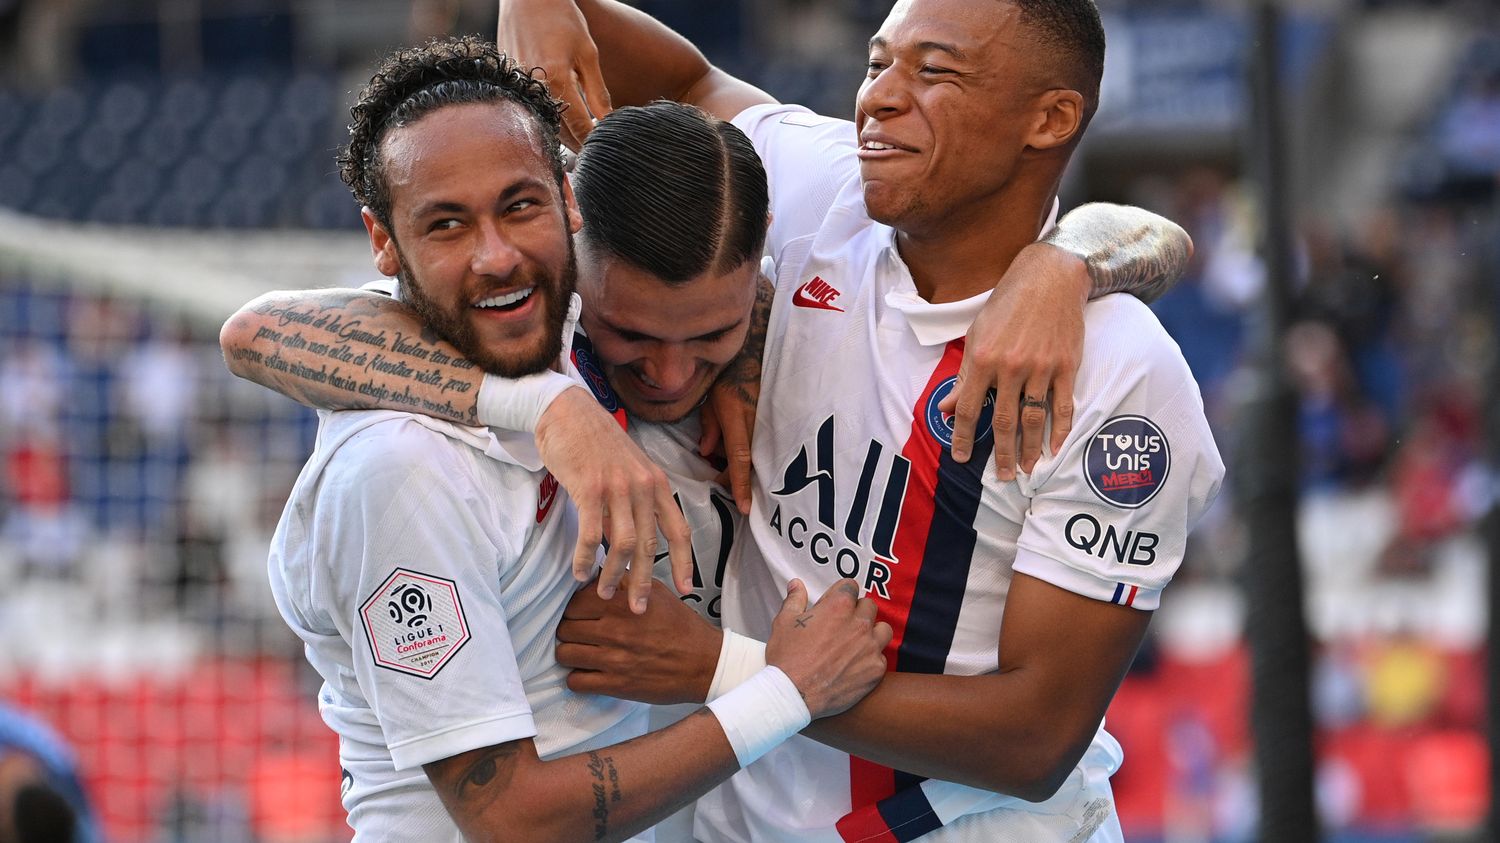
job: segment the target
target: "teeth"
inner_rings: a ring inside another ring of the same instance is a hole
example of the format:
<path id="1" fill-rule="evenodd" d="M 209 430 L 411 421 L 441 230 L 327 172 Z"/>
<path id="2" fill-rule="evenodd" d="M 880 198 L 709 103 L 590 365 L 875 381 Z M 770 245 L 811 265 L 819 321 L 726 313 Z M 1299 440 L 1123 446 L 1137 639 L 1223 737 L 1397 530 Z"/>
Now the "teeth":
<path id="1" fill-rule="evenodd" d="M 892 145 L 873 141 L 868 141 L 865 145 L 866 149 L 877 150 L 897 149 L 898 148 Z"/>
<path id="2" fill-rule="evenodd" d="M 534 292 L 535 287 L 529 287 L 509 294 L 493 297 L 479 302 L 475 305 L 482 308 L 497 307 L 507 306 L 523 300 Z"/>

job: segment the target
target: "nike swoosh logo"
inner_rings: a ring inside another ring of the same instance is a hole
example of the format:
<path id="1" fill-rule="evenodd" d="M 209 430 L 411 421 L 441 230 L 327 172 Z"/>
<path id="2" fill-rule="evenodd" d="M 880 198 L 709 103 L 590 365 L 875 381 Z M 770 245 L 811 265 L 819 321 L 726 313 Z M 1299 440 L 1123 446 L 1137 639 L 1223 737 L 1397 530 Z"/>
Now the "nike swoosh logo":
<path id="1" fill-rule="evenodd" d="M 794 306 L 817 309 L 821 309 L 839 312 L 844 312 L 842 308 L 810 297 L 806 291 L 807 287 L 814 282 L 810 281 L 795 291 L 792 302 Z"/>

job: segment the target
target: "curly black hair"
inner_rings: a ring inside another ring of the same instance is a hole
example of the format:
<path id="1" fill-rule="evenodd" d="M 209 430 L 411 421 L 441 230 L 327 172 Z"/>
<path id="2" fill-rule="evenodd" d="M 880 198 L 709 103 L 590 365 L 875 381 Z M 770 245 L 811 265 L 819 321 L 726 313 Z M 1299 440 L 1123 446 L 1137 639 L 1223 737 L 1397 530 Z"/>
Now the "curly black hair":
<path id="1" fill-rule="evenodd" d="M 543 130 L 543 154 L 548 157 L 559 185 L 563 179 L 563 162 L 558 140 L 562 103 L 552 97 L 544 83 L 498 50 L 495 44 L 473 35 L 456 38 L 434 39 L 418 47 L 400 49 L 385 57 L 351 109 L 350 140 L 336 157 L 341 177 L 359 203 L 370 208 L 376 219 L 389 229 L 390 198 L 383 177 L 379 148 L 388 129 L 409 124 L 444 105 L 510 100 L 528 109 Z"/>

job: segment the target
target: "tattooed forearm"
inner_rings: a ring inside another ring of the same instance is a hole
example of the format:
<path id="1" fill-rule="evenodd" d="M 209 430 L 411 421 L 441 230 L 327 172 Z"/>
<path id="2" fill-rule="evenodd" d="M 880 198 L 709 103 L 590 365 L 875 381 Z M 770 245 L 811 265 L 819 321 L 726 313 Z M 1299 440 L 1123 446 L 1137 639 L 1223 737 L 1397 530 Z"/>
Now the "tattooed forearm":
<path id="1" fill-rule="evenodd" d="M 324 290 L 301 293 L 267 294 L 228 320 L 220 337 L 230 371 L 310 406 L 326 409 L 392 409 L 425 414 L 465 424 L 477 424 L 476 397 L 483 373 L 400 303 L 385 296 L 360 291 Z"/>
<path id="2" fill-rule="evenodd" d="M 757 400 L 762 369 L 762 361 L 770 316 L 774 298 L 774 286 L 770 279 L 760 276 L 746 340 L 740 352 L 718 378 L 719 383 L 733 388 L 739 398 L 753 405 Z"/>
<path id="3" fill-rule="evenodd" d="M 587 754 L 587 769 L 592 779 L 594 840 L 604 840 L 608 835 L 608 824 L 611 805 L 620 802 L 622 798 L 619 773 L 616 767 L 612 756 L 602 756 L 597 752 L 592 751 Z"/>
<path id="4" fill-rule="evenodd" d="M 1136 207 L 1091 203 L 1075 208 L 1042 240 L 1083 258 L 1093 282 L 1092 298 L 1116 292 L 1127 292 L 1147 302 L 1153 301 L 1172 287 L 1182 275 L 1192 254 L 1192 240 L 1182 228 L 1168 219 Z"/>

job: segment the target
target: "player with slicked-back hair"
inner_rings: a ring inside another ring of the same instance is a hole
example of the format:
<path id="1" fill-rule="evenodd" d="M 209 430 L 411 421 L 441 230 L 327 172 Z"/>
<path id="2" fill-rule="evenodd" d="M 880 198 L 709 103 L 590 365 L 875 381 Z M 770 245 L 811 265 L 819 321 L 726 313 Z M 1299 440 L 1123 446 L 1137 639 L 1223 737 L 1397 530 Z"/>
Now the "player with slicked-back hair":
<path id="1" fill-rule="evenodd" d="M 760 258 L 766 236 L 769 201 L 764 168 L 750 141 L 737 128 L 694 107 L 661 100 L 645 106 L 618 109 L 600 121 L 587 140 L 573 173 L 574 190 L 585 222 L 579 236 L 591 247 L 624 260 L 668 283 L 681 283 L 709 271 L 720 275 Z"/>
<path id="2" fill-rule="evenodd" d="M 535 457 L 535 442 L 397 410 L 324 413 L 315 449 L 293 489 L 272 543 L 269 575 L 274 601 L 324 681 L 318 700 L 325 722 L 339 734 L 344 803 L 357 840 L 459 843 L 463 840 L 652 840 L 649 827 L 818 717 L 844 710 L 870 688 L 881 673 L 880 650 L 889 634 L 851 582 L 810 608 L 800 587 L 789 588 L 785 633 L 775 637 L 770 665 L 745 689 L 649 735 L 645 706 L 575 693 L 566 687 L 551 641 L 577 585 L 567 563 L 582 529 L 573 504 Z M 344 350 L 330 375 L 326 357 L 296 368 L 347 392 L 363 362 L 430 380 L 439 337 L 446 363 L 528 378 L 568 367 L 560 351 L 577 313 L 571 236 L 582 224 L 559 160 L 557 111 L 543 87 L 482 40 L 441 40 L 388 56 L 361 95 L 340 167 L 362 209 L 377 269 L 400 280 L 399 296 L 423 318 L 415 328 L 387 333 L 362 322 L 369 310 L 281 321 L 282 348 L 309 348 L 311 341 L 286 341 L 300 325 L 342 336 Z M 395 355 L 410 353 L 424 342 L 420 372 Z M 673 506 L 664 478 L 659 478 L 659 505 Z M 584 542 L 594 563 L 598 537 Z M 464 392 L 456 378 L 442 388 Z"/>
<path id="3" fill-rule="evenodd" d="M 1177 347 L 1138 298 L 1088 294 L 1118 291 L 1057 211 L 1063 173 L 1096 108 L 1105 46 L 1093 0 L 898 0 L 869 42 L 866 73 L 847 122 L 784 103 L 716 68 L 678 34 L 618 0 L 501 0 L 499 39 L 581 84 L 556 92 L 571 103 L 585 97 L 592 113 L 672 95 L 730 121 L 749 136 L 769 175 L 772 219 L 766 240 L 777 270 L 754 441 L 752 507 L 722 591 L 724 632 L 717 635 L 683 615 L 640 619 L 581 594 L 570 612 L 606 620 L 560 628 L 574 687 L 634 699 L 694 701 L 708 674 L 711 698 L 753 668 L 781 586 L 793 578 L 822 585 L 837 577 L 855 577 L 895 630 L 885 681 L 849 713 L 812 726 L 698 802 L 693 836 L 714 843 L 870 841 L 1117 843 L 1122 836 L 1109 783 L 1122 755 L 1101 722 L 1165 588 L 1183 560 L 1187 533 L 1217 492 L 1224 473 L 1191 374 Z M 1002 324 L 1043 348 L 1054 338 L 1027 329 L 1040 310 L 1018 293 L 1027 268 L 1043 267 L 1065 249 L 1083 260 L 1052 280 L 1082 315 L 1079 365 L 1032 374 L 983 372 L 988 330 Z M 1173 231 L 1122 208 L 1095 221 L 1091 235 Z M 974 463 L 953 412 L 967 407 L 982 439 L 993 434 L 998 465 Z M 636 645 L 630 632 L 641 625 L 674 644 L 670 663 Z M 1189 243 L 1180 230 L 1153 243 L 1157 257 L 1186 255 Z M 1014 461 L 1019 403 L 1022 449 L 1041 453 Z M 570 120 L 569 131 L 586 138 L 591 128 Z M 1042 446 L 1050 392 L 1053 425 Z"/>

